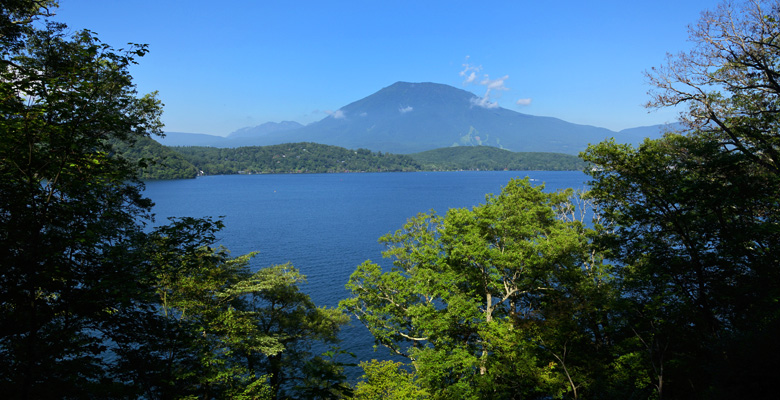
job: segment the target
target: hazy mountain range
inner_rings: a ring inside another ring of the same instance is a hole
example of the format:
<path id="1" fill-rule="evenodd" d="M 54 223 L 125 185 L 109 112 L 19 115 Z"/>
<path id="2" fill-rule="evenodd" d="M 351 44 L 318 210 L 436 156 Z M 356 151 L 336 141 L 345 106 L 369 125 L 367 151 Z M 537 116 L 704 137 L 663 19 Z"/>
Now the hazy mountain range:
<path id="1" fill-rule="evenodd" d="M 470 92 L 443 84 L 398 82 L 371 95 L 344 106 L 323 119 L 304 126 L 296 122 L 286 121 L 278 123 L 270 122 L 258 126 L 242 128 L 225 137 L 210 135 L 175 132 L 168 132 L 166 137 L 157 141 L 167 146 L 204 146 L 223 147 L 258 146 L 298 142 L 314 142 L 354 149 L 363 148 L 375 151 L 405 154 L 452 146 L 491 146 L 519 152 L 551 152 L 575 154 L 585 149 L 589 143 L 596 143 L 611 137 L 622 143 L 638 144 L 646 137 L 657 138 L 670 127 L 663 125 L 632 128 L 617 132 L 604 128 L 570 123 L 556 118 L 527 115 L 499 107 L 488 108 L 481 105 L 480 98 Z"/>

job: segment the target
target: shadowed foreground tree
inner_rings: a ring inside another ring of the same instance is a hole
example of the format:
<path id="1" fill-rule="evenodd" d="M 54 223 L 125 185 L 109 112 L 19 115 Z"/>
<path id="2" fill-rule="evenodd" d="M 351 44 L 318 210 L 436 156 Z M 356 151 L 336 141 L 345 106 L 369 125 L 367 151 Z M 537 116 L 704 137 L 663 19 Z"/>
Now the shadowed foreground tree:
<path id="1" fill-rule="evenodd" d="M 623 317 L 632 323 L 637 349 L 643 349 L 643 365 L 660 398 L 764 398 L 775 391 L 773 381 L 780 371 L 775 357 L 780 353 L 777 337 L 780 332 L 780 203 L 780 111 L 778 99 L 780 95 L 780 1 L 745 1 L 738 4 L 725 3 L 716 10 L 703 13 L 700 22 L 690 29 L 693 50 L 670 57 L 668 64 L 648 74 L 656 87 L 650 107 L 688 106 L 681 116 L 688 130 L 633 148 L 606 142 L 590 148 L 583 157 L 597 167 L 591 170 L 593 194 L 605 217 L 614 223 L 615 231 L 600 242 L 610 251 L 609 258 L 623 265 L 620 275 L 625 285 L 625 297 L 632 302 Z"/>
<path id="2" fill-rule="evenodd" d="M 56 0 L 6 0 L 0 8 L 0 42 L 4 49 L 16 50 L 23 45 L 23 37 L 32 30 L 31 23 L 41 17 L 47 16 L 51 16 L 53 11 L 58 5 Z"/>
<path id="3" fill-rule="evenodd" d="M 302 366 L 318 358 L 311 354 L 311 347 L 314 342 L 337 343 L 336 334 L 347 319 L 338 310 L 317 307 L 298 287 L 306 278 L 290 265 L 275 266 L 251 272 L 248 263 L 253 254 L 232 258 L 224 248 L 210 248 L 222 223 L 206 219 L 183 218 L 156 229 L 149 235 L 147 258 L 153 268 L 153 276 L 148 286 L 153 288 L 158 318 L 142 321 L 122 333 L 131 336 L 144 331 L 140 346 L 124 347 L 117 353 L 122 361 L 116 372 L 144 389 L 143 395 L 150 398 L 274 398 L 301 397 L 299 393 L 321 383 L 312 378 L 303 384 Z M 333 363 L 323 361 L 310 371 L 312 375 L 338 367 Z"/>
<path id="4" fill-rule="evenodd" d="M 211 248 L 222 222 L 187 218 L 147 231 L 152 202 L 142 196 L 143 185 L 138 178 L 139 165 L 116 156 L 114 144 L 132 145 L 139 140 L 161 132 L 161 103 L 152 95 L 138 96 L 127 68 L 146 53 L 146 46 L 134 45 L 119 51 L 99 41 L 89 30 L 70 34 L 66 26 L 45 20 L 33 26 L 31 22 L 53 2 L 11 1 L 0 4 L 0 245 L 0 394 L 8 399 L 89 398 L 256 398 L 282 396 L 282 376 L 295 376 L 299 366 L 293 362 L 316 360 L 308 351 L 312 341 L 332 342 L 344 318 L 338 311 L 316 307 L 298 288 L 304 277 L 289 265 L 249 273 L 249 255 L 231 259 L 225 250 Z M 270 368 L 262 363 L 280 355 L 296 358 Z M 333 365 L 323 361 L 316 364 L 333 371 Z M 343 384 L 336 375 L 329 386 Z M 323 383 L 310 378 L 310 385 Z"/>
<path id="5" fill-rule="evenodd" d="M 23 398 L 70 397 L 88 390 L 97 393 L 114 389 L 106 383 L 103 333 L 121 329 L 114 317 L 119 310 L 143 314 L 143 291 L 136 278 L 145 274 L 145 264 L 138 259 L 137 245 L 142 233 L 136 218 L 147 216 L 151 202 L 142 197 L 134 166 L 111 157 L 107 139 L 159 133 L 161 107 L 153 95 L 138 97 L 126 68 L 147 50 L 142 46 L 132 46 L 126 51 L 116 51 L 98 41 L 90 32 L 79 32 L 68 38 L 62 25 L 48 22 L 42 29 L 28 29 L 9 45 L 5 40 L 0 63 L 0 213 L 0 346 L 0 385 L 5 396 Z"/>

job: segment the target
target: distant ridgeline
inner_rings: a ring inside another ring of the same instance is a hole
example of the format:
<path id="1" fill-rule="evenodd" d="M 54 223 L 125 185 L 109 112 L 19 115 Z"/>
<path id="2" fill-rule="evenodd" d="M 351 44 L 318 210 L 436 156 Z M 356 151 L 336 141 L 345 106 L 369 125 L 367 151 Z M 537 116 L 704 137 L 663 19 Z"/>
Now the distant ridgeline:
<path id="1" fill-rule="evenodd" d="M 575 156 L 561 153 L 531 152 L 514 152 L 494 147 L 482 146 L 459 146 L 426 151 L 408 155 L 422 166 L 423 170 L 432 171 L 471 170 L 543 170 L 548 171 L 571 170 L 582 170 L 585 166 L 585 162 Z"/>
<path id="2" fill-rule="evenodd" d="M 351 150 L 334 146 L 311 143 L 296 143 L 267 146 L 255 146 L 232 148 L 194 147 L 176 147 L 171 149 L 178 152 L 207 175 L 228 174 L 311 173 L 361 172 L 395 172 L 420 170 L 420 166 L 408 156 L 378 153 L 363 149 Z"/>
<path id="3" fill-rule="evenodd" d="M 376 152 L 364 149 L 351 150 L 335 146 L 312 143 L 299 143 L 231 148 L 197 147 L 167 147 L 150 139 L 138 141 L 135 146 L 116 149 L 119 154 L 131 160 L 144 159 L 146 166 L 142 172 L 143 179 L 174 179 L 193 178 L 198 175 L 241 174 L 318 173 L 365 172 L 450 171 L 455 170 L 582 170 L 586 164 L 576 156 L 557 153 L 519 153 L 486 146 L 467 146 L 446 148 L 405 155 Z"/>

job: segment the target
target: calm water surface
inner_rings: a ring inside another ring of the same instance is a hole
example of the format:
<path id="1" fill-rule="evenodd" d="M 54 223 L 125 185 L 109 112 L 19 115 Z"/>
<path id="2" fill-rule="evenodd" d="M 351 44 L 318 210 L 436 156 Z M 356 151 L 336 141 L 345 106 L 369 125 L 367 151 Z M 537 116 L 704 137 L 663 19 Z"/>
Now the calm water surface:
<path id="1" fill-rule="evenodd" d="M 309 278 L 302 289 L 312 297 L 316 304 L 334 307 L 349 293 L 343 287 L 356 266 L 368 259 L 387 265 L 379 254 L 384 248 L 376 241 L 380 236 L 401 228 L 408 218 L 432 209 L 443 215 L 450 208 L 472 207 L 484 202 L 486 193 L 499 193 L 511 178 L 528 176 L 537 184 L 545 183 L 547 190 L 584 187 L 588 176 L 578 171 L 525 171 L 377 173 L 361 174 L 242 175 L 210 176 L 187 180 L 147 182 L 145 194 L 155 202 L 154 212 L 158 223 L 165 223 L 168 217 L 183 217 L 224 216 L 225 228 L 220 234 L 220 244 L 228 248 L 235 256 L 259 250 L 252 263 L 253 269 L 289 262 Z M 372 358 L 386 358 L 386 351 L 372 352 L 373 340 L 364 327 L 357 321 L 342 331 L 343 341 L 341 347 L 358 355 L 359 361 Z"/>

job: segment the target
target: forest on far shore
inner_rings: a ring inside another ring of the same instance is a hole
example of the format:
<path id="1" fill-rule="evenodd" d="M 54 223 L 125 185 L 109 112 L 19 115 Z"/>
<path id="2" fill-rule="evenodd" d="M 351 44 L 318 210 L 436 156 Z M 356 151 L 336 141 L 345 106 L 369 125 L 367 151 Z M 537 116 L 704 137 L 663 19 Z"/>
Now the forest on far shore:
<path id="1" fill-rule="evenodd" d="M 493 147 L 481 146 L 468 146 L 452 147 L 405 155 L 376 152 L 365 149 L 351 150 L 336 146 L 313 143 L 294 143 L 265 146 L 252 146 L 233 148 L 199 147 L 170 147 L 164 146 L 149 138 L 139 138 L 133 146 L 117 142 L 115 146 L 118 152 L 133 162 L 143 161 L 141 178 L 151 180 L 178 179 L 193 178 L 198 175 L 260 174 L 316 173 L 441 171 L 475 170 L 484 171 L 511 170 L 582 170 L 587 164 L 576 156 L 559 153 L 514 152 Z"/>

